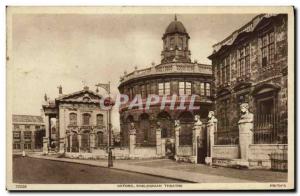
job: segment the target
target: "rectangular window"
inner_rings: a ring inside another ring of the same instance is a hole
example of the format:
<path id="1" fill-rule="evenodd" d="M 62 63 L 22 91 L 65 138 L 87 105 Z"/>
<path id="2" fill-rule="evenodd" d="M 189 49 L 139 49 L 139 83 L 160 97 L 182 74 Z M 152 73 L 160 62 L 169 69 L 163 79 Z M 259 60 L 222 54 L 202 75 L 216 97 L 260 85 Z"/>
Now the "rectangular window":
<path id="1" fill-rule="evenodd" d="M 14 125 L 14 129 L 15 131 L 19 131 L 20 127 L 19 125 Z"/>
<path id="2" fill-rule="evenodd" d="M 13 149 L 17 150 L 21 149 L 21 144 L 19 143 L 14 143 L 13 145 Z"/>
<path id="3" fill-rule="evenodd" d="M 14 131 L 13 134 L 13 139 L 16 140 L 20 140 L 21 138 L 21 131 Z"/>
<path id="4" fill-rule="evenodd" d="M 203 96 L 205 95 L 205 83 L 201 83 L 200 86 L 200 95 Z"/>
<path id="5" fill-rule="evenodd" d="M 25 125 L 25 130 L 28 131 L 30 130 L 30 125 Z"/>
<path id="6" fill-rule="evenodd" d="M 76 126 L 77 124 L 77 114 L 75 113 L 70 113 L 69 116 L 70 125 Z"/>
<path id="7" fill-rule="evenodd" d="M 97 125 L 99 126 L 103 126 L 104 125 L 104 121 L 103 116 L 102 114 L 97 114 Z"/>
<path id="8" fill-rule="evenodd" d="M 83 125 L 90 125 L 90 116 L 91 118 L 90 114 L 86 113 L 84 114 L 83 115 Z"/>
<path id="9" fill-rule="evenodd" d="M 275 36 L 273 31 L 262 36 L 261 41 L 262 39 L 262 46 L 261 50 L 262 54 L 262 67 L 264 67 L 274 63 L 275 59 Z"/>
<path id="10" fill-rule="evenodd" d="M 24 143 L 24 149 L 30 150 L 31 148 L 31 143 Z"/>
<path id="11" fill-rule="evenodd" d="M 186 82 L 185 85 L 185 94 L 187 95 L 191 95 L 192 93 L 192 87 L 191 82 Z"/>
<path id="12" fill-rule="evenodd" d="M 38 130 L 40 129 L 40 126 L 35 126 L 35 129 Z"/>
<path id="13" fill-rule="evenodd" d="M 239 51 L 240 53 L 237 65 L 237 73 L 238 77 L 242 77 L 245 76 L 250 73 L 250 46 L 248 43 L 246 46 L 242 47 Z"/>
<path id="14" fill-rule="evenodd" d="M 31 136 L 32 132 L 30 131 L 24 131 L 24 139 L 27 140 L 31 140 Z"/>
<path id="15" fill-rule="evenodd" d="M 210 96 L 211 94 L 211 92 L 210 83 L 206 83 L 206 96 Z"/>
<path id="16" fill-rule="evenodd" d="M 164 83 L 159 83 L 158 86 L 158 93 L 160 96 L 164 95 Z"/>
<path id="17" fill-rule="evenodd" d="M 164 92 L 165 90 L 164 94 L 166 95 L 170 95 L 170 82 L 167 82 L 163 84 L 165 85 L 164 89 L 165 87 Z"/>
<path id="18" fill-rule="evenodd" d="M 185 82 L 179 82 L 179 95 L 184 95 L 185 93 Z"/>

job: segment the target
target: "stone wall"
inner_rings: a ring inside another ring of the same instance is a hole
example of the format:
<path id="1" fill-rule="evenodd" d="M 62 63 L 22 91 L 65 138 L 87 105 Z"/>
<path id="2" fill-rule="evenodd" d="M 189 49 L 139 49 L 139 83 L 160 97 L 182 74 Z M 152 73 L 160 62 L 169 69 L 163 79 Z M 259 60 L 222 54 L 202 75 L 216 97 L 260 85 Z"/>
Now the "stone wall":
<path id="1" fill-rule="evenodd" d="M 94 149 L 92 153 L 83 153 L 71 152 L 67 152 L 65 153 L 65 157 L 69 158 L 84 159 L 106 159 L 108 158 L 108 154 L 106 151 L 106 149 Z M 112 152 L 114 159 L 129 159 L 129 149 L 127 148 L 114 148 L 116 149 L 112 149 Z"/>
<path id="2" fill-rule="evenodd" d="M 239 158 L 239 146 L 237 145 L 214 145 L 213 148 L 213 158 L 220 158 L 231 159 L 235 159 Z"/>
<path id="3" fill-rule="evenodd" d="M 271 167 L 271 156 L 270 158 L 271 153 L 276 153 L 280 154 L 287 153 L 288 147 L 288 145 L 286 144 L 253 144 L 249 146 L 249 164 L 250 168 L 261 168 L 270 169 Z"/>

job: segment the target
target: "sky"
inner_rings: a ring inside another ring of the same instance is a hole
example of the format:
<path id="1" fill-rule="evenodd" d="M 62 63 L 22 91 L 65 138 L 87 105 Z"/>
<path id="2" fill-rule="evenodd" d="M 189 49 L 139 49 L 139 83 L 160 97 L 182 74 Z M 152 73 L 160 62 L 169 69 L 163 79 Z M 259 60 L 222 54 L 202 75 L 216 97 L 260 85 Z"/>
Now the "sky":
<path id="1" fill-rule="evenodd" d="M 96 90 L 95 83 L 105 83 L 110 81 L 113 95 L 117 94 L 119 81 L 125 70 L 130 73 L 136 65 L 139 69 L 151 66 L 152 61 L 159 65 L 163 43 L 161 38 L 169 23 L 174 20 L 174 14 L 95 14 L 91 15 L 87 14 L 15 14 L 12 18 L 12 27 L 11 31 L 12 41 L 12 50 L 8 69 L 13 70 L 13 76 L 8 82 L 13 91 L 12 106 L 12 113 L 17 114 L 39 115 L 45 92 L 52 100 L 58 96 L 58 86 L 62 85 L 64 95 L 83 89 L 84 84 L 88 85 L 91 90 Z M 192 61 L 196 59 L 199 63 L 212 64 L 207 58 L 212 52 L 212 45 L 224 39 L 234 31 L 252 19 L 256 15 L 246 14 L 239 15 L 229 14 L 177 14 L 177 19 L 183 23 L 190 36 L 190 48 Z M 117 129 L 119 125 L 119 115 L 115 109 L 112 115 L 113 124 Z"/>

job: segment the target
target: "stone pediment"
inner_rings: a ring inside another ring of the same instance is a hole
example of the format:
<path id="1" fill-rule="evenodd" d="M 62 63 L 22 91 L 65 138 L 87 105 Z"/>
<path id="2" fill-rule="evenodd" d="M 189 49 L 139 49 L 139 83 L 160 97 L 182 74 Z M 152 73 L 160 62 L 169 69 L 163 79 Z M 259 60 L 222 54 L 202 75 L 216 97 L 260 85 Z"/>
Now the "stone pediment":
<path id="1" fill-rule="evenodd" d="M 83 90 L 81 91 L 80 91 L 65 95 L 63 95 L 60 97 L 56 99 L 56 101 L 61 102 L 67 102 L 84 103 L 99 103 L 101 98 L 102 98 L 101 95 L 98 94 L 92 91 L 88 90 Z"/>

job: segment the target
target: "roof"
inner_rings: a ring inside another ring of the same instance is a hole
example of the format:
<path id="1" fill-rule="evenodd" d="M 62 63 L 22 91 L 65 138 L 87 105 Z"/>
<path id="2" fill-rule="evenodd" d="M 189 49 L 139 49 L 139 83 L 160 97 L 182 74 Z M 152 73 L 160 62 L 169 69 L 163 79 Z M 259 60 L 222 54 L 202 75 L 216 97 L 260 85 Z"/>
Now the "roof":
<path id="1" fill-rule="evenodd" d="M 252 30 L 239 32 L 231 44 L 223 44 L 218 50 L 213 52 L 214 53 L 207 57 L 210 59 L 212 59 L 214 58 L 222 55 L 229 52 L 231 49 L 232 48 L 239 46 L 254 35 L 262 29 L 268 25 L 269 25 L 274 22 L 279 18 L 284 16 L 283 14 L 279 14 L 277 15 L 265 16 L 261 18 L 261 20 L 251 29 Z"/>
<path id="2" fill-rule="evenodd" d="M 183 24 L 181 23 L 183 22 L 178 21 L 176 16 L 175 15 L 175 20 L 170 23 L 166 29 L 165 33 L 163 37 L 167 36 L 166 35 L 178 33 L 181 34 L 185 34 L 189 35 L 188 34 Z"/>
<path id="3" fill-rule="evenodd" d="M 12 122 L 15 123 L 34 123 L 32 124 L 37 123 L 43 123 L 43 119 L 42 116 L 26 115 L 12 115 Z"/>

